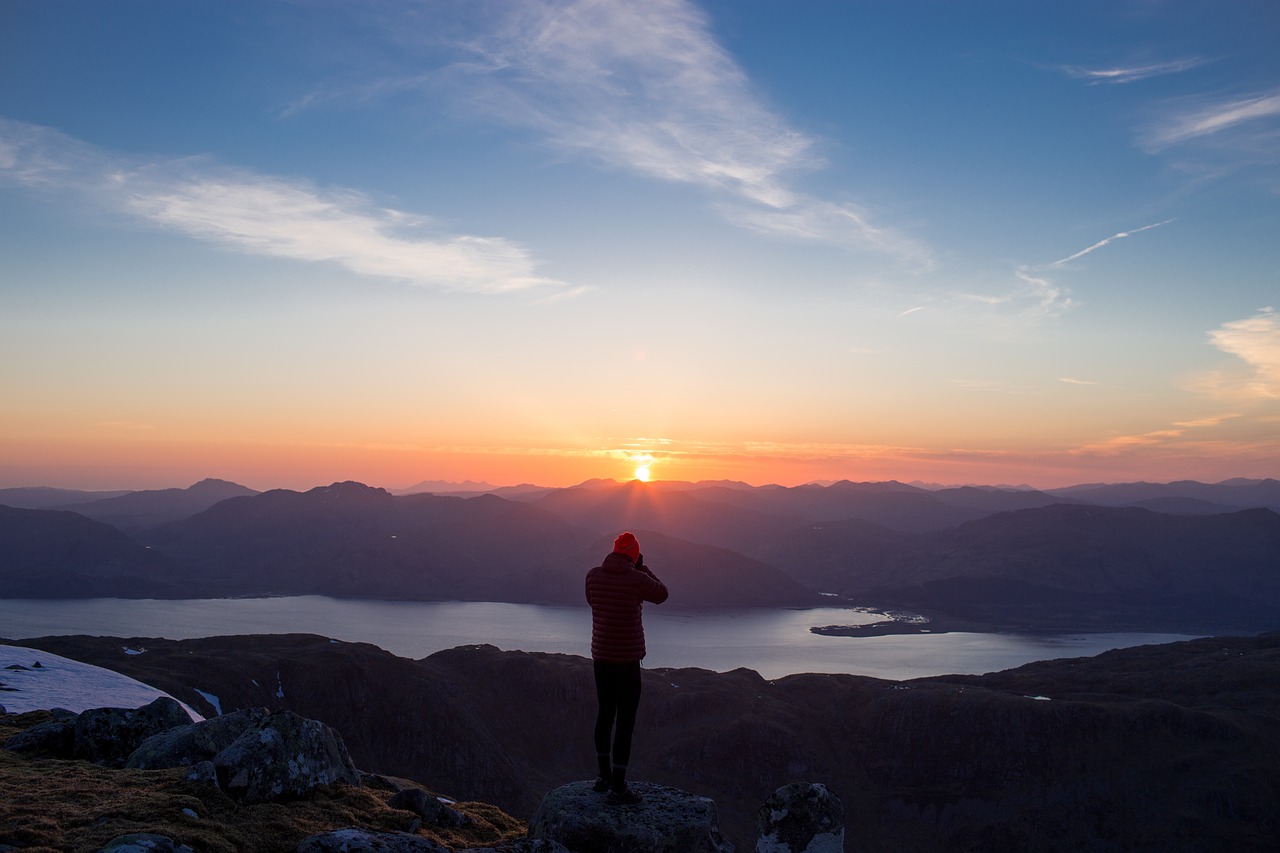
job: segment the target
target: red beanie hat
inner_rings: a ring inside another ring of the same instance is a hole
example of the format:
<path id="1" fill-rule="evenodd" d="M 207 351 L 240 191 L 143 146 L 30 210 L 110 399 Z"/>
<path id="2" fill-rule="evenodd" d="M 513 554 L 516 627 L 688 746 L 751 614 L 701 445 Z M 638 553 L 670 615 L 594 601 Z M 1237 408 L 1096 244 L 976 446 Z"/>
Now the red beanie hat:
<path id="1" fill-rule="evenodd" d="M 613 552 L 622 554 L 628 557 L 634 562 L 639 558 L 641 552 L 639 543 L 635 536 L 629 532 L 624 532 L 615 539 Z"/>

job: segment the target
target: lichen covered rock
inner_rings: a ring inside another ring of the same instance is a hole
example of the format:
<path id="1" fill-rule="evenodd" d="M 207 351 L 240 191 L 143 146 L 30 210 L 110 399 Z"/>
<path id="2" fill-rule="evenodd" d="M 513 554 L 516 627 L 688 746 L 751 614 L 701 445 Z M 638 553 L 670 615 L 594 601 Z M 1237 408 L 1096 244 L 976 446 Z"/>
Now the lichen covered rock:
<path id="1" fill-rule="evenodd" d="M 359 775 L 340 737 L 331 728 L 316 720 L 308 719 L 289 711 L 271 713 L 259 724 L 247 730 L 212 759 L 220 786 L 228 795 L 247 802 L 266 802 L 306 794 L 318 786 L 339 783 L 359 785 Z"/>
<path id="2" fill-rule="evenodd" d="M 563 786 L 548 793 L 530 821 L 529 838 L 554 840 L 575 853 L 732 853 L 733 845 L 720 833 L 715 801 L 674 788 L 646 782 L 631 782 L 631 789 L 643 798 L 638 804 L 620 806 L 607 805 L 604 794 L 594 791 L 592 782 L 584 781 Z"/>
<path id="3" fill-rule="evenodd" d="M 136 833 L 116 837 L 99 849 L 96 853 L 196 853 L 190 846 L 176 842 L 167 836 L 150 833 Z"/>
<path id="4" fill-rule="evenodd" d="M 768 799 L 759 812 L 756 853 L 842 853 L 844 849 L 844 824 L 842 802 L 822 784 L 798 782 L 781 787 Z"/>
<path id="5" fill-rule="evenodd" d="M 261 726 L 271 713 L 266 708 L 255 708 L 219 716 L 200 722 L 176 727 L 147 738 L 128 757 L 125 764 L 127 768 L 154 769 L 195 765 L 203 761 L 210 760 L 250 729 Z"/>
<path id="6" fill-rule="evenodd" d="M 450 853 L 446 848 L 427 838 L 406 833 L 378 832 L 355 828 L 348 828 L 309 836 L 296 847 L 296 853 Z"/>
<path id="7" fill-rule="evenodd" d="M 114 768 L 122 767 L 128 757 L 147 738 L 172 728 L 190 724 L 191 717 L 176 700 L 169 697 L 161 697 L 138 709 L 104 708 L 88 709 L 79 714 L 75 722 L 74 757 Z"/>

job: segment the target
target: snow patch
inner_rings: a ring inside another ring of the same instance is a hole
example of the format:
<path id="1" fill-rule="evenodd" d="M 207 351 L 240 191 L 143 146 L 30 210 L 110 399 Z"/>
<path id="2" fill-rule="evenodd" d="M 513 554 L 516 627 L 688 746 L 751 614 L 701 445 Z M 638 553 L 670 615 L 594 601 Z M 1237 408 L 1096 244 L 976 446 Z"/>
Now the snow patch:
<path id="1" fill-rule="evenodd" d="M 221 716 L 223 713 L 219 697 L 196 688 L 192 688 L 198 693 L 211 705 L 214 707 L 217 716 Z"/>
<path id="2" fill-rule="evenodd" d="M 275 695 L 279 698 L 283 699 L 285 695 L 283 689 L 282 679 L 279 671 L 277 671 L 278 688 Z"/>
<path id="3" fill-rule="evenodd" d="M 133 649 L 126 646 L 121 648 L 123 652 L 128 655 L 139 655 L 145 653 L 147 649 L 143 648 Z"/>
<path id="4" fill-rule="evenodd" d="M 171 695 L 114 671 L 39 650 L 20 646 L 0 645 L 0 680 L 5 688 L 0 703 L 11 713 L 62 708 L 78 713 L 88 709 L 107 707 L 135 709 L 160 698 Z M 186 704 L 180 703 L 194 722 L 205 718 Z M 16 669 L 6 669 L 10 666 L 20 667 Z"/>

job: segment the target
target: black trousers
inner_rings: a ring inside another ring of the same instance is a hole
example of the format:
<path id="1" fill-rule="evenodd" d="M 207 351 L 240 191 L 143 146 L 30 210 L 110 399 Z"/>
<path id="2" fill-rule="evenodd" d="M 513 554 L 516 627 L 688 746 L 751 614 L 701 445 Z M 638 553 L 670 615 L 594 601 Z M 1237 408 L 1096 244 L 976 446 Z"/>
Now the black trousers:
<path id="1" fill-rule="evenodd" d="M 629 761 L 632 739 L 641 692 L 641 670 L 639 661 L 624 663 L 613 663 L 594 661 L 593 666 L 599 708 L 594 731 L 595 748 L 598 755 L 609 755 L 611 751 L 614 766 L 626 766 Z M 613 734 L 612 752 L 610 747 L 610 736 L 616 720 L 616 729 Z"/>

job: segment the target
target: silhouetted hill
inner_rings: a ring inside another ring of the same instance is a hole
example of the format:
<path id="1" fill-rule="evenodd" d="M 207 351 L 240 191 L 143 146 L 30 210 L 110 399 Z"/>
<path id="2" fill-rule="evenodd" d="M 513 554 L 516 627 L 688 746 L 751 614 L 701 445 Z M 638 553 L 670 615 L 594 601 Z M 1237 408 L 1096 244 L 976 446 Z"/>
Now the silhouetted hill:
<path id="1" fill-rule="evenodd" d="M 710 505 L 725 505 L 763 516 L 812 522 L 828 522 L 859 519 L 906 532 L 922 532 L 946 529 L 997 512 L 1048 505 L 1064 500 L 1041 492 L 968 487 L 931 491 L 893 481 L 873 483 L 841 481 L 825 486 L 811 484 L 794 487 L 770 486 L 755 487 L 723 483 L 683 484 L 680 490 L 689 497 Z M 726 540 L 712 543 L 732 547 Z M 696 541 L 709 541 L 695 536 L 685 536 Z M 649 484 L 643 487 L 652 491 L 657 484 Z M 760 557 L 761 553 L 745 552 Z M 736 550 L 744 550 L 739 542 Z"/>
<path id="2" fill-rule="evenodd" d="M 502 594 L 492 581 L 549 555 L 579 552 L 594 536 L 532 506 L 485 495 L 469 499 L 428 495 L 393 496 L 384 490 L 347 482 L 300 492 L 281 490 L 227 500 L 194 517 L 150 530 L 145 541 L 194 567 L 212 588 L 231 594 L 323 594 L 335 596 L 430 600 L 453 599 L 491 599 Z"/>
<path id="3" fill-rule="evenodd" d="M 395 495 L 404 495 L 424 493 L 443 494 L 478 493 L 492 492 L 495 488 L 491 483 L 467 480 L 460 483 L 456 482 L 435 480 L 425 480 L 405 488 L 389 490 Z"/>
<path id="4" fill-rule="evenodd" d="M 189 517 L 229 498 L 258 494 L 255 490 L 233 483 L 216 479 L 205 479 L 185 489 L 176 488 L 138 491 L 85 503 L 69 504 L 57 507 L 76 512 L 87 517 L 110 524 L 128 533 L 135 533 L 156 525 Z"/>
<path id="5" fill-rule="evenodd" d="M 1083 503 L 1110 506 L 1126 506 L 1141 505 L 1154 500 L 1176 499 L 1197 501 L 1215 505 L 1222 510 L 1253 508 L 1268 508 L 1280 513 L 1280 481 L 1273 479 L 1252 480 L 1246 479 L 1234 479 L 1215 484 L 1207 484 L 1194 481 L 1177 481 L 1163 484 L 1146 482 L 1111 484 L 1085 484 L 1059 489 L 1046 490 L 1051 494 L 1065 497 Z"/>
<path id="6" fill-rule="evenodd" d="M 633 529 L 643 548 L 645 561 L 669 588 L 669 605 L 675 607 L 716 607 L 813 606 L 821 603 L 814 591 L 772 566 L 725 549 L 684 541 L 652 531 Z M 604 536 L 580 553 L 514 573 L 500 584 L 507 594 L 517 600 L 544 603 L 584 604 L 584 574 L 612 550 L 612 536 Z"/>
<path id="7" fill-rule="evenodd" d="M 0 506 L 0 598 L 83 598 L 121 596 L 173 597 L 187 595 L 188 587 L 173 561 L 149 550 L 117 529 L 72 512 L 49 510 L 31 510 Z"/>
<path id="8" fill-rule="evenodd" d="M 28 509 L 37 509 L 56 508 L 71 504 L 82 503 L 129 494 L 129 490 L 99 491 L 89 491 L 57 488 L 40 486 L 41 487 L 21 487 L 0 489 L 0 505 Z"/>
<path id="9" fill-rule="evenodd" d="M 657 489 L 648 484 L 633 481 L 625 484 L 560 490 L 535 500 L 533 504 L 576 525 L 602 533 L 632 529 L 658 530 L 671 537 L 727 548 L 746 554 L 754 553 L 774 537 L 802 523 L 798 517 L 781 517 L 755 510 L 700 498 L 700 492 Z"/>
<path id="10" fill-rule="evenodd" d="M 748 850 L 759 804 L 779 785 L 799 778 L 824 782 L 844 803 L 848 850 L 1272 850 L 1280 825 L 1280 633 L 1130 648 L 1094 657 L 1042 662 L 1001 673 L 894 682 L 856 676 L 799 674 L 767 682 L 750 670 L 646 669 L 630 777 L 679 787 L 715 799 L 726 834 Z M 252 707 L 285 708 L 336 727 L 362 769 L 422 780 L 463 799 L 486 801 L 527 819 L 545 791 L 595 774 L 591 730 L 596 709 L 590 660 L 574 656 L 500 651 L 490 646 L 467 646 L 411 662 L 369 646 L 302 635 L 173 640 L 67 637 L 8 641 L 118 670 L 212 714 L 211 695 L 225 712 Z"/>
<path id="11" fill-rule="evenodd" d="M 1244 631 L 1280 625 L 1280 515 L 1264 509 L 1208 516 L 1172 516 L 1134 508 L 1057 505 L 994 515 L 939 534 L 899 543 L 898 549 L 882 537 L 860 546 L 848 537 L 824 541 L 819 530 L 800 536 L 801 542 L 823 555 L 827 578 L 836 576 L 841 565 L 847 570 L 839 591 L 860 600 L 1007 625 L 1145 627 L 1239 626 Z M 846 550 L 843 556 L 832 552 L 832 545 Z"/>

